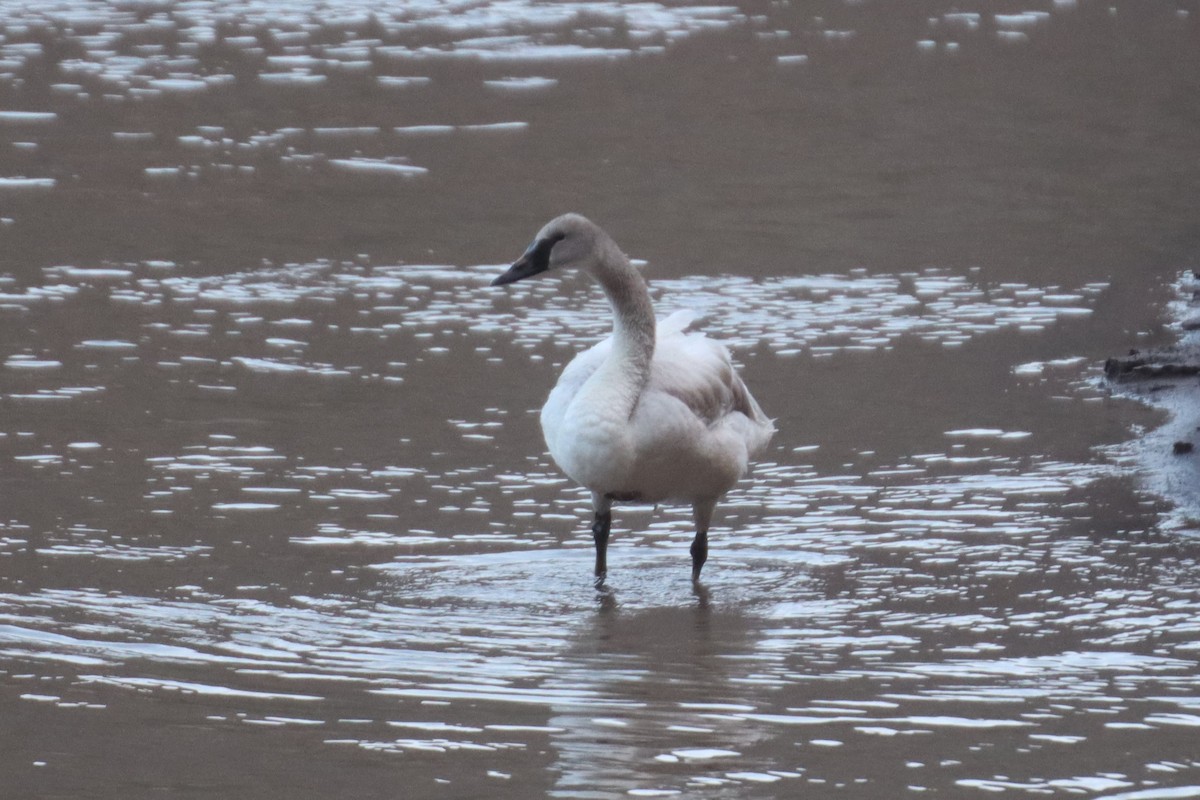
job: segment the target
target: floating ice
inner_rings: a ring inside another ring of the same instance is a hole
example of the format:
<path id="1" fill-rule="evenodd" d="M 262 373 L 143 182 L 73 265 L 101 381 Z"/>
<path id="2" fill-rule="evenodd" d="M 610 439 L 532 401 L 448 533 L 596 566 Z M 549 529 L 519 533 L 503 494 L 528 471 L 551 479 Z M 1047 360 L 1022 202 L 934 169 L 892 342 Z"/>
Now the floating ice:
<path id="1" fill-rule="evenodd" d="M 1188 786 L 1160 787 L 1113 794 L 1103 796 L 1103 800 L 1193 800 L 1200 797 L 1200 785 L 1192 785 Z"/>
<path id="2" fill-rule="evenodd" d="M 130 269 L 114 268 L 87 268 L 67 266 L 47 268 L 46 272 L 64 280 L 80 282 L 101 282 L 105 283 L 118 282 L 128 279 L 134 274 Z"/>
<path id="3" fill-rule="evenodd" d="M 147 178 L 156 179 L 173 179 L 183 177 L 186 173 L 186 168 L 175 166 L 177 167 L 148 167 L 144 168 L 143 173 Z"/>
<path id="4" fill-rule="evenodd" d="M 0 191 L 13 191 L 20 190 L 24 191 L 37 190 L 46 190 L 54 188 L 56 184 L 56 180 L 52 178 L 1 177 L 0 178 Z"/>
<path id="5" fill-rule="evenodd" d="M 426 77 L 377 76 L 376 80 L 379 85 L 388 88 L 403 88 L 427 85 L 431 83 L 431 79 Z"/>
<path id="6" fill-rule="evenodd" d="M 203 80 L 176 78 L 156 79 L 149 81 L 148 86 L 170 93 L 188 94 L 206 91 L 210 85 Z"/>
<path id="7" fill-rule="evenodd" d="M 35 125 L 46 125 L 55 122 L 58 118 L 57 113 L 51 112 L 21 111 L 7 110 L 9 111 L 0 111 L 0 126 Z"/>
<path id="8" fill-rule="evenodd" d="M 63 365 L 61 361 L 44 359 L 38 359 L 31 356 L 21 355 L 12 355 L 4 362 L 4 366 L 9 369 L 18 370 L 55 370 L 60 369 Z"/>
<path id="9" fill-rule="evenodd" d="M 213 511 L 270 511 L 280 508 L 279 504 L 256 502 L 227 502 L 223 503 L 217 503 L 212 505 Z"/>
<path id="10" fill-rule="evenodd" d="M 1071 793 L 1096 792 L 1128 787 L 1134 785 L 1128 781 L 1099 777 L 1077 777 L 1068 779 L 1038 780 L 1027 782 L 999 779 L 962 779 L 955 781 L 958 786 L 980 789 L 990 792 L 1003 792 L 1009 790 L 1021 790 L 1040 793 L 1057 789 Z M 1104 800 L 1112 800 L 1119 797 L 1129 797 L 1128 793 L 1117 795 L 1104 795 Z"/>
<path id="11" fill-rule="evenodd" d="M 1027 11 L 1016 14 L 995 14 L 993 18 L 997 27 L 1008 29 L 1027 29 L 1044 23 L 1050 19 L 1050 13 L 1043 11 Z"/>
<path id="12" fill-rule="evenodd" d="M 408 178 L 426 174 L 428 170 L 426 168 L 408 164 L 395 163 L 373 159 L 357 158 L 353 159 L 330 159 L 328 163 L 332 167 L 341 171 L 363 175 L 395 176 Z"/>
<path id="13" fill-rule="evenodd" d="M 725 773 L 726 777 L 733 780 L 757 783 L 774 783 L 782 780 L 782 776 L 777 774 L 749 771 L 734 771 Z"/>
<path id="14" fill-rule="evenodd" d="M 275 86 L 302 87 L 311 87 L 324 84 L 328 76 L 310 74 L 302 72 L 288 72 L 286 73 L 261 73 L 258 77 L 261 82 Z"/>
<path id="15" fill-rule="evenodd" d="M 671 754 L 681 759 L 688 761 L 698 761 L 722 758 L 739 757 L 741 753 L 731 750 L 712 748 L 688 748 L 672 750 Z"/>
<path id="16" fill-rule="evenodd" d="M 558 84 L 558 79 L 538 77 L 509 77 L 500 79 L 484 80 L 483 84 L 487 87 L 493 89 L 518 92 L 537 91 L 552 88 Z"/>
<path id="17" fill-rule="evenodd" d="M 233 357 L 233 361 L 238 364 L 253 372 L 274 373 L 302 373 L 307 370 L 303 365 L 281 362 L 265 358 Z"/>
<path id="18" fill-rule="evenodd" d="M 430 124 L 428 125 L 416 125 L 393 128 L 395 134 L 402 135 L 417 135 L 446 134 L 454 132 L 455 127 L 450 125 L 438 125 Z"/>
<path id="19" fill-rule="evenodd" d="M 321 138 L 353 138 L 373 136 L 380 132 L 379 126 L 358 126 L 356 127 L 317 127 L 312 130 L 314 136 Z"/>
<path id="20" fill-rule="evenodd" d="M 949 25 L 962 28 L 971 31 L 977 30 L 981 24 L 981 14 L 973 12 L 950 12 L 942 15 L 942 20 Z"/>
<path id="21" fill-rule="evenodd" d="M 80 675 L 79 680 L 84 683 L 104 684 L 137 690 L 155 690 L 175 692 L 185 695 L 220 696 L 232 698 L 262 700 L 280 700 L 314 702 L 322 700 L 322 696 L 301 694 L 242 690 L 223 686 L 193 682 L 142 677 L 96 675 Z"/>
<path id="22" fill-rule="evenodd" d="M 1022 31 L 1012 30 L 1005 30 L 1001 29 L 995 31 L 996 38 L 1001 42 L 1007 44 L 1022 44 L 1028 42 L 1029 38 L 1028 34 Z"/>
<path id="23" fill-rule="evenodd" d="M 528 126 L 528 122 L 516 121 L 504 122 L 478 124 L 470 124 L 459 126 L 459 130 L 470 132 L 512 132 L 525 130 Z"/>
<path id="24" fill-rule="evenodd" d="M 1031 435 L 1031 433 L 1022 431 L 1005 431 L 1001 429 L 987 428 L 972 428 L 968 429 L 957 429 L 944 432 L 946 436 L 954 438 L 989 438 L 1010 439 L 1025 438 Z"/>

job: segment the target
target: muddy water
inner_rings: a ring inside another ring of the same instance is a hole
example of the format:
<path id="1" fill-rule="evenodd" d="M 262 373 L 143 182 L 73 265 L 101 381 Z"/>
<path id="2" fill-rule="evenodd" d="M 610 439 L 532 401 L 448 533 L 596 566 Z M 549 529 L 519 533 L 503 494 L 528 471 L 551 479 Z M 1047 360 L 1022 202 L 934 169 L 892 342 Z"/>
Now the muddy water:
<path id="1" fill-rule="evenodd" d="M 1087 1 L 1028 7 L 780 2 L 734 6 L 427 2 L 418 4 L 199 2 L 4 2 L 0 11 L 0 757 L 5 797 L 894 797 L 915 793 L 1171 798 L 1200 796 L 1200 568 L 1196 541 L 1140 483 L 1124 446 L 1157 417 L 1106 392 L 1097 361 L 1131 345 L 1161 343 L 1168 287 L 1196 255 L 1200 141 L 1200 54 L 1195 3 L 1112 8 Z M 721 506 L 704 587 L 690 585 L 684 509 L 620 508 L 605 587 L 592 586 L 586 500 L 544 456 L 535 413 L 561 365 L 608 326 L 599 293 L 579 276 L 492 291 L 486 283 L 550 215 L 570 208 L 594 216 L 645 266 L 661 310 L 697 308 L 711 334 L 727 340 L 780 432 L 758 471 Z"/>

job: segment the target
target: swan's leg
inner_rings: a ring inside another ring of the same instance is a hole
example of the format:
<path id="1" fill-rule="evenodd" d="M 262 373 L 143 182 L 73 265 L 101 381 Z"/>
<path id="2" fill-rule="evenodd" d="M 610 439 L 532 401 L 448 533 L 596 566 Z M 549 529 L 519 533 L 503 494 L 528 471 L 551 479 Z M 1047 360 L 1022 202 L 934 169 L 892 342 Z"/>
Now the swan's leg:
<path id="1" fill-rule="evenodd" d="M 706 530 L 699 530 L 696 534 L 690 548 L 692 560 L 692 577 L 693 581 L 699 581 L 701 570 L 707 559 L 708 546 Z"/>
<path id="2" fill-rule="evenodd" d="M 690 549 L 692 560 L 692 575 L 693 581 L 699 581 L 701 570 L 707 559 L 708 551 L 707 531 L 716 505 L 716 500 L 706 500 L 693 503 L 693 513 L 696 529 L 696 534 Z"/>
<path id="3" fill-rule="evenodd" d="M 611 509 L 612 501 L 608 498 L 593 492 L 592 497 L 593 507 L 595 512 L 592 529 L 595 546 L 595 576 L 602 579 L 606 573 L 606 555 L 611 523 Z"/>

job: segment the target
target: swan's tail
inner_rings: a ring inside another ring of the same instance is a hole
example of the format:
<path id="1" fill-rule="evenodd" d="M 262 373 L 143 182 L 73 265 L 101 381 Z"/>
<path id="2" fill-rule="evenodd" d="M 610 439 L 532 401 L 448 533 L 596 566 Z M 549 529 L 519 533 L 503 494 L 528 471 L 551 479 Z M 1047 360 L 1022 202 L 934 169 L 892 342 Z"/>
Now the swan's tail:
<path id="1" fill-rule="evenodd" d="M 774 421 L 765 414 L 751 393 L 739 377 L 735 375 L 733 381 L 734 409 L 745 415 L 751 423 L 746 433 L 747 449 L 751 458 L 755 457 L 765 449 L 776 431 Z"/>

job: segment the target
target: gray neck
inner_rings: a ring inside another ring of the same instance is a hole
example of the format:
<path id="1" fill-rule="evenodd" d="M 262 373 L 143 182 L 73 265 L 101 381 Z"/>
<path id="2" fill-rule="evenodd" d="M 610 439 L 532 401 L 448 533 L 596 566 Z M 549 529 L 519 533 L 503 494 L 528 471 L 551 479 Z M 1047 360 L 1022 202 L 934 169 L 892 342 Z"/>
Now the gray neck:
<path id="1" fill-rule="evenodd" d="M 646 283 L 627 258 L 607 236 L 602 236 L 596 243 L 594 262 L 589 270 L 603 289 L 613 309 L 613 350 L 602 367 L 604 382 L 627 413 L 632 414 L 636 402 L 648 380 L 655 347 L 656 321 L 652 303 Z"/>

